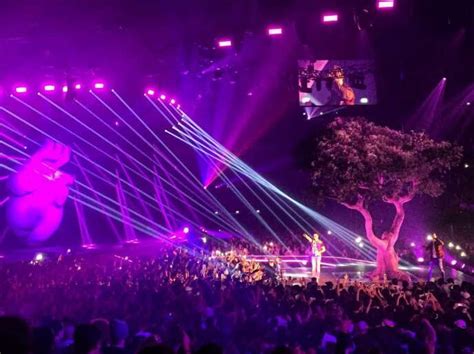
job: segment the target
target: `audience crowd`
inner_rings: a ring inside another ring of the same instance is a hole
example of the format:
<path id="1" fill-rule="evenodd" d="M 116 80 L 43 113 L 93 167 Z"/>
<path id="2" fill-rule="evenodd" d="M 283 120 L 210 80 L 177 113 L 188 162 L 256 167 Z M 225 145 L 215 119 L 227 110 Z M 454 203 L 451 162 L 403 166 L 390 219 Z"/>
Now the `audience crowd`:
<path id="1" fill-rule="evenodd" d="M 232 257 L 205 256 L 182 249 L 163 249 L 158 256 L 126 256 L 100 252 L 81 255 L 70 254 L 37 262 L 0 263 L 0 353 L 5 354 L 39 353 L 43 354 L 174 353 L 462 353 L 472 353 L 474 349 L 473 302 L 474 286 L 467 282 L 459 283 L 452 280 L 432 282 L 400 282 L 395 280 L 376 283 L 353 281 L 347 276 L 320 285 L 313 279 L 303 283 L 290 279 L 281 279 L 273 267 L 261 268 L 262 276 L 257 279 L 246 276 Z"/>

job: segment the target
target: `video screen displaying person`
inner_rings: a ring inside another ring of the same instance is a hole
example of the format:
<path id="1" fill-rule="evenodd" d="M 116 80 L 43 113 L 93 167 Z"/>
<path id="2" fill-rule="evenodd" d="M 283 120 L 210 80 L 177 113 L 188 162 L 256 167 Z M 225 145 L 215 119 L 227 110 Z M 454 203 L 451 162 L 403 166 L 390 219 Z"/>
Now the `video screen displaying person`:
<path id="1" fill-rule="evenodd" d="M 344 106 L 376 104 L 377 100 L 373 61 L 369 60 L 298 60 L 299 97 L 300 105 L 305 107 L 318 106 Z"/>

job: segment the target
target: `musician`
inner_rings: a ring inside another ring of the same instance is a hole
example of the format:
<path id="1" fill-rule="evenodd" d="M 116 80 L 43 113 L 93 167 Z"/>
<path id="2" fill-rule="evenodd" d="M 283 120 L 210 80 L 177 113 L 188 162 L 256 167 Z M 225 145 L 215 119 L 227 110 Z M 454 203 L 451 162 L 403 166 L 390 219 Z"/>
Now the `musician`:
<path id="1" fill-rule="evenodd" d="M 329 76 L 332 78 L 331 93 L 328 104 L 331 105 L 355 105 L 355 95 L 354 91 L 344 80 L 344 73 L 342 68 L 338 66 L 334 66 L 334 69 L 330 72 Z"/>
<path id="2" fill-rule="evenodd" d="M 435 232 L 431 239 L 426 248 L 430 255 L 430 260 L 428 276 L 428 280 L 431 280 L 433 269 L 435 265 L 439 268 L 443 280 L 445 279 L 445 275 L 444 264 L 443 262 L 445 253 L 444 250 L 444 242 L 438 238 Z"/>
<path id="3" fill-rule="evenodd" d="M 322 253 L 326 252 L 326 248 L 323 242 L 319 239 L 319 235 L 316 233 L 313 234 L 313 238 L 305 233 L 303 236 L 311 243 L 312 255 L 311 259 L 312 267 L 312 275 L 316 277 L 319 281 Z"/>

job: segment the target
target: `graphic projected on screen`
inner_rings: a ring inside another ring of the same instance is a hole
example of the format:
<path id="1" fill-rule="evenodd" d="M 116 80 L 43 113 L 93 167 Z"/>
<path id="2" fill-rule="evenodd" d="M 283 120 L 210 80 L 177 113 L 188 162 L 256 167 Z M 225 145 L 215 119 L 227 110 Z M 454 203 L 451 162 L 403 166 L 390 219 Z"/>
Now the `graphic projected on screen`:
<path id="1" fill-rule="evenodd" d="M 377 99 L 374 72 L 374 63 L 370 60 L 298 60 L 299 97 L 300 105 L 305 107 L 318 106 L 345 106 L 377 104 Z"/>

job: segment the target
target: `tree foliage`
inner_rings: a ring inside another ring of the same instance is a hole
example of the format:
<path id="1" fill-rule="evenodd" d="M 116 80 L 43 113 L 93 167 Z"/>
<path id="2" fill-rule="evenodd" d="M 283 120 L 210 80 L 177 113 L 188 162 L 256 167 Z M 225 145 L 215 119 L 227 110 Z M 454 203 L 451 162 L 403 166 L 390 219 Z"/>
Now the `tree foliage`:
<path id="1" fill-rule="evenodd" d="M 313 184 L 320 197 L 332 198 L 341 203 L 352 205 L 363 200 L 364 205 L 376 200 L 392 201 L 401 199 L 405 202 L 411 200 L 417 193 L 435 197 L 439 196 L 445 190 L 444 176 L 448 171 L 460 163 L 462 156 L 462 148 L 447 141 L 437 142 L 430 138 L 424 133 L 411 131 L 407 133 L 380 126 L 361 118 L 337 118 L 329 126 L 327 132 L 317 144 L 315 158 L 312 164 L 312 173 Z"/>

